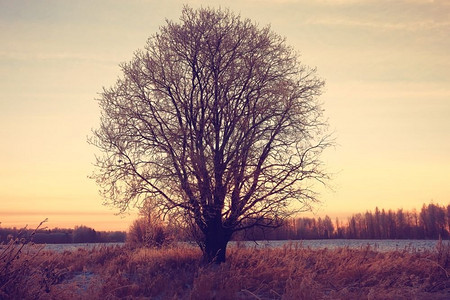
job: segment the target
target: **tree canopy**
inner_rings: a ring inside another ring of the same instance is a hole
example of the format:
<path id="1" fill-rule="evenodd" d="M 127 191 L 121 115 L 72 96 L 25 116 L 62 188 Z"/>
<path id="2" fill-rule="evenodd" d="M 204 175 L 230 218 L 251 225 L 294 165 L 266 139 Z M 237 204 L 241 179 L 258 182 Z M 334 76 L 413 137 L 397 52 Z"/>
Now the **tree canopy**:
<path id="1" fill-rule="evenodd" d="M 123 74 L 113 87 L 104 89 L 99 100 L 101 111 L 100 127 L 94 131 L 90 142 L 100 149 L 101 155 L 97 156 L 95 179 L 101 187 L 106 202 L 124 211 L 131 205 L 150 205 L 154 211 L 191 222 L 207 261 L 224 261 L 226 245 L 234 232 L 253 226 L 278 226 L 282 220 L 298 210 L 306 209 L 317 199 L 312 187 L 313 181 L 321 181 L 326 178 L 319 155 L 330 144 L 324 131 L 326 127 L 318 98 L 325 82 L 317 77 L 315 70 L 302 64 L 297 53 L 287 45 L 285 39 L 271 30 L 269 26 L 262 27 L 227 10 L 206 8 L 194 9 L 185 6 L 179 22 L 168 21 L 158 32 L 150 37 L 144 49 L 136 51 L 132 60 L 121 65 Z"/>

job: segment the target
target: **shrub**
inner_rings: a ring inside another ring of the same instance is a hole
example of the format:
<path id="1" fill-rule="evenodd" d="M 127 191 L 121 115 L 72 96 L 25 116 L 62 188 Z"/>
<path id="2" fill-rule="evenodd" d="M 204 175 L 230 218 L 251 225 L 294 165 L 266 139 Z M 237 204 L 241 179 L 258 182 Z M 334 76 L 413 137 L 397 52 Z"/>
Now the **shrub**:
<path id="1" fill-rule="evenodd" d="M 167 226 L 161 221 L 155 217 L 146 216 L 148 217 L 142 217 L 134 221 L 129 230 L 126 241 L 129 246 L 134 247 L 160 247 L 169 244 L 172 240 L 170 232 Z"/>

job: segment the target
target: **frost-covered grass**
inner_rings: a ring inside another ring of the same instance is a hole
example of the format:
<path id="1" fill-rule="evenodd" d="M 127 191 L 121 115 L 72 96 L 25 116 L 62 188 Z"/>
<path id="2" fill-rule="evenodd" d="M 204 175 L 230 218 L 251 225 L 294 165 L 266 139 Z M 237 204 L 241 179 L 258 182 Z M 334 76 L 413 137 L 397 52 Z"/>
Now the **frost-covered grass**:
<path id="1" fill-rule="evenodd" d="M 59 252 L 41 250 L 30 247 L 8 262 L 0 260 L 0 299 L 226 299 L 450 299 L 450 246 L 441 243 L 434 251 L 402 251 L 378 252 L 369 247 L 357 249 L 343 248 L 331 249 L 309 249 L 292 244 L 278 249 L 253 249 L 234 247 L 228 250 L 228 261 L 221 265 L 202 266 L 200 250 L 190 247 L 155 249 L 133 249 L 117 246 Z"/>

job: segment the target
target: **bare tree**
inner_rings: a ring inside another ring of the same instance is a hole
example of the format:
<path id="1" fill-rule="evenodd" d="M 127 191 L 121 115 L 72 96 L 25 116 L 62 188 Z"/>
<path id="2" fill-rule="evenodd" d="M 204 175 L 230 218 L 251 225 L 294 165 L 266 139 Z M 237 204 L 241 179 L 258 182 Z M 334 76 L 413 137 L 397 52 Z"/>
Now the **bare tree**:
<path id="1" fill-rule="evenodd" d="M 256 24 L 227 10 L 204 8 L 196 10 L 184 6 L 179 23 L 170 21 L 148 40 L 145 49 L 136 52 L 132 61 L 121 65 L 123 75 L 112 88 L 104 89 L 99 102 L 102 114 L 100 128 L 94 131 L 91 141 L 103 154 L 97 158 L 95 179 L 102 188 L 105 201 L 125 211 L 130 205 L 150 204 L 154 210 L 175 217 L 182 217 L 193 225 L 206 261 L 224 262 L 227 244 L 234 232 L 254 226 L 278 226 L 282 220 L 297 211 L 307 209 L 317 198 L 311 187 L 314 181 L 321 181 L 327 176 L 322 170 L 319 155 L 329 144 L 324 132 L 325 125 L 322 118 L 322 110 L 316 98 L 320 95 L 324 82 L 316 77 L 315 70 L 301 64 L 295 51 L 285 43 L 285 39 L 276 34 L 268 27 L 259 28 Z"/>

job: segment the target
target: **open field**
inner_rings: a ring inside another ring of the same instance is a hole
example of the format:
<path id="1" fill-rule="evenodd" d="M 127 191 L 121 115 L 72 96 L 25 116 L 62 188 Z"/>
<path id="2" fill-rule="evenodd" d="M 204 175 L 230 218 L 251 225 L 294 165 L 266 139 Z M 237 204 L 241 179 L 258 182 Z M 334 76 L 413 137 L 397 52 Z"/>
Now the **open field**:
<path id="1" fill-rule="evenodd" d="M 39 250 L 38 246 L 26 247 L 17 255 L 10 249 L 10 256 L 3 248 L 0 266 L 0 299 L 450 299 L 450 247 L 446 244 L 440 244 L 435 251 L 405 251 L 378 252 L 368 247 L 357 249 L 343 248 L 317 250 L 290 245 L 276 249 L 250 249 L 235 247 L 228 250 L 228 261 L 221 265 L 205 266 L 200 262 L 201 252 L 194 248 L 134 249 L 123 247 L 102 247 L 60 252 Z"/>

